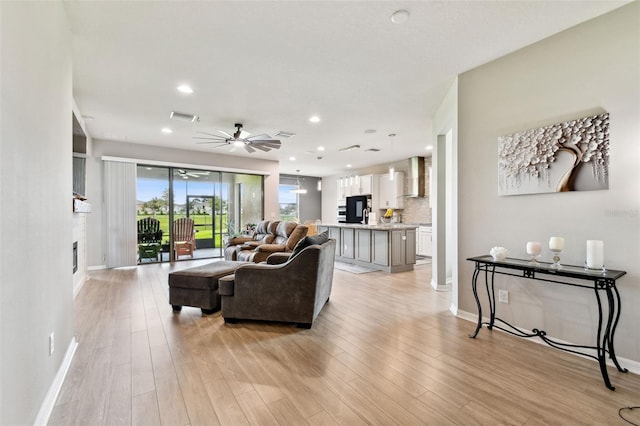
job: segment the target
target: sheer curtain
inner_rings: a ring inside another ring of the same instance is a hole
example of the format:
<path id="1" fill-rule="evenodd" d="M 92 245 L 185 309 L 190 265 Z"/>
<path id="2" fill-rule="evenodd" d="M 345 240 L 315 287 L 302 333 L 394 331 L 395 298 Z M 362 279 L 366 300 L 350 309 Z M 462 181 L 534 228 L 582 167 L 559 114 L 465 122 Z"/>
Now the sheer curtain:
<path id="1" fill-rule="evenodd" d="M 104 160 L 104 186 L 106 245 L 106 268 L 129 266 L 135 266 L 137 262 L 137 234 L 136 211 L 136 163 L 110 161 Z"/>

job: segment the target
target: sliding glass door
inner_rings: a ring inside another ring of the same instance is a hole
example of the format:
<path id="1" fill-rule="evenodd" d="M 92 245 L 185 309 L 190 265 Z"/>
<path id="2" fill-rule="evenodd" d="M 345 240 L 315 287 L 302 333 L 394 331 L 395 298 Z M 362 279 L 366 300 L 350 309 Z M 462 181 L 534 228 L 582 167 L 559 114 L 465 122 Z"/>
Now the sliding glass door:
<path id="1" fill-rule="evenodd" d="M 151 218 L 157 220 L 162 231 L 162 238 L 160 242 L 141 242 L 139 237 L 139 256 L 138 263 L 222 257 L 224 245 L 230 235 L 237 235 L 249 226 L 258 223 L 263 217 L 263 176 L 180 168 L 137 165 L 137 216 L 140 230 L 140 219 Z M 191 226 L 190 236 L 176 235 L 185 226 Z M 181 244 L 176 249 L 176 243 Z"/>

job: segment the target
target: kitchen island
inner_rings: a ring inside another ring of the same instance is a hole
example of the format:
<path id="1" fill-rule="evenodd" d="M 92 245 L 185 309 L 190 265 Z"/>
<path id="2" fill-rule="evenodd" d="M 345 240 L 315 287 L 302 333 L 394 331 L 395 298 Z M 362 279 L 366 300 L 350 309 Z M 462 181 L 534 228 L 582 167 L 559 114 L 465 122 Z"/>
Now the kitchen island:
<path id="1" fill-rule="evenodd" d="M 318 233 L 328 230 L 329 238 L 336 239 L 336 260 L 392 273 L 413 270 L 416 260 L 416 232 L 417 226 L 404 224 L 391 224 L 369 225 L 339 223 L 341 224 L 318 224 Z"/>

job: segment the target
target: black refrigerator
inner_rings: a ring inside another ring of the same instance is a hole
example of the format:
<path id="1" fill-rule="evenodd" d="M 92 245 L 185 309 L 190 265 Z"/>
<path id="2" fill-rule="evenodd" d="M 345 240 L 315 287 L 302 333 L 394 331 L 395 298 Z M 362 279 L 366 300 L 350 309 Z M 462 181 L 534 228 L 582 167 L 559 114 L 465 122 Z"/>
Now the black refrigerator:
<path id="1" fill-rule="evenodd" d="M 368 220 L 368 215 L 370 211 L 371 207 L 371 200 L 370 195 L 363 195 L 359 196 L 354 196 L 346 197 L 346 223 L 355 223 L 366 224 Z"/>

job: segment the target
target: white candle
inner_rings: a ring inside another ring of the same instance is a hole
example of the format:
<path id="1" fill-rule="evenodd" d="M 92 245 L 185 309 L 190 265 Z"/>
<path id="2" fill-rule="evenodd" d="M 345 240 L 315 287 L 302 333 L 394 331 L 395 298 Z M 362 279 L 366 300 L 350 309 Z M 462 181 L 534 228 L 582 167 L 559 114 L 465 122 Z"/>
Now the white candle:
<path id="1" fill-rule="evenodd" d="M 587 240 L 587 253 L 586 257 L 587 267 L 593 269 L 601 269 L 604 264 L 603 245 L 603 241 L 599 240 Z"/>
<path id="2" fill-rule="evenodd" d="M 526 249 L 527 254 L 534 255 L 532 256 L 537 256 L 541 254 L 542 248 L 542 247 L 540 242 L 527 242 Z"/>
<path id="3" fill-rule="evenodd" d="M 562 251 L 564 247 L 564 238 L 560 237 L 551 237 L 549 241 L 549 249 L 551 250 L 558 251 Z"/>

